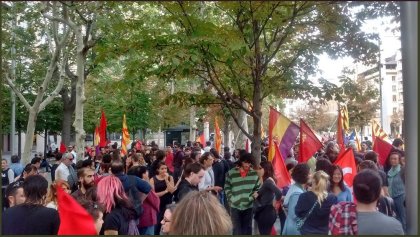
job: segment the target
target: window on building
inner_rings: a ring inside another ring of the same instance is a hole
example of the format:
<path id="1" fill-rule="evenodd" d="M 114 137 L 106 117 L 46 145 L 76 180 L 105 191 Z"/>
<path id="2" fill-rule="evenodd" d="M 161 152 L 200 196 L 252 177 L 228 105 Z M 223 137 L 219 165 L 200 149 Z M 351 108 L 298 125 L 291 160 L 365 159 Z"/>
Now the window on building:
<path id="1" fill-rule="evenodd" d="M 397 108 L 395 106 L 393 109 L 393 113 L 397 113 Z"/>
<path id="2" fill-rule="evenodd" d="M 392 87 L 392 91 L 395 92 L 396 90 L 396 86 L 394 84 Z"/>
<path id="3" fill-rule="evenodd" d="M 394 94 L 392 98 L 394 99 L 392 99 L 394 103 L 395 102 L 397 101 L 397 96 L 395 95 Z"/>
<path id="4" fill-rule="evenodd" d="M 403 98 L 403 92 L 400 92 L 399 95 L 400 100 L 404 99 Z"/>
<path id="5" fill-rule="evenodd" d="M 395 76 L 392 76 L 392 82 L 395 82 L 396 78 Z"/>

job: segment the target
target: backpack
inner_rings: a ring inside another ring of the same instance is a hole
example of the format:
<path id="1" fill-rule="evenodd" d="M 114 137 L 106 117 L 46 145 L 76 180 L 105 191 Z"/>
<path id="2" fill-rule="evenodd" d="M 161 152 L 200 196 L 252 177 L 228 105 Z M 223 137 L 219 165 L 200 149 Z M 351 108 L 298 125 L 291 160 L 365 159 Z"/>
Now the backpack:
<path id="1" fill-rule="evenodd" d="M 144 210 L 143 209 L 142 205 L 144 198 L 140 197 L 143 195 L 138 189 L 137 190 L 135 176 L 128 175 L 128 180 L 129 178 L 130 185 L 127 192 L 126 192 L 128 196 L 132 202 L 133 203 L 133 207 L 136 213 L 136 219 L 139 219 L 142 215 Z"/>

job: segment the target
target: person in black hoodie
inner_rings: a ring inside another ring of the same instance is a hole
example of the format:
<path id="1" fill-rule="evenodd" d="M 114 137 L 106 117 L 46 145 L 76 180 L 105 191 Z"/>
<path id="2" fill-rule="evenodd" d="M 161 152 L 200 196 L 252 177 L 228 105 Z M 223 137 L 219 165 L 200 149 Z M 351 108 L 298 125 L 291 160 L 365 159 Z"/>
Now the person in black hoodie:
<path id="1" fill-rule="evenodd" d="M 199 163 L 192 163 L 188 165 L 187 165 L 184 170 L 184 177 L 179 184 L 177 191 L 178 191 L 174 201 L 178 202 L 188 193 L 194 191 L 199 191 L 198 186 L 198 185 L 203 178 L 205 174 L 205 171 L 203 166 Z"/>

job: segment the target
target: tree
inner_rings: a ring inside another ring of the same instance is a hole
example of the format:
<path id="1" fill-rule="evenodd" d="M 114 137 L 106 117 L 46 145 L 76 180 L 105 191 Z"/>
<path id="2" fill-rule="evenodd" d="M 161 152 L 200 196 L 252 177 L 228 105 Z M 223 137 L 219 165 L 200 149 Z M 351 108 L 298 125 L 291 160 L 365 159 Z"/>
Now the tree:
<path id="1" fill-rule="evenodd" d="M 317 56 L 323 52 L 335 57 L 350 55 L 358 62 L 375 63 L 377 46 L 369 41 L 375 37 L 364 33 L 360 30 L 362 21 L 369 16 L 350 12 L 352 4 L 343 2 L 208 2 L 204 4 L 179 1 L 175 3 L 162 3 L 161 5 L 169 15 L 165 16 L 167 21 L 176 26 L 171 41 L 171 45 L 157 52 L 161 59 L 160 73 L 164 75 L 177 73 L 181 75 L 192 74 L 198 76 L 215 90 L 218 98 L 230 112 L 232 118 L 241 130 L 252 142 L 252 152 L 259 162 L 260 156 L 262 103 L 270 94 L 282 98 L 296 98 L 307 99 L 315 96 L 327 100 L 333 99 L 335 94 L 329 87 L 330 83 L 320 80 L 320 88 L 307 78 L 316 71 Z M 252 130 L 249 134 L 235 115 L 234 110 L 242 111 L 251 117 L 254 125 Z M 158 39 L 169 37 L 165 35 Z"/>
<path id="2" fill-rule="evenodd" d="M 61 58 L 65 60 L 67 56 L 65 48 L 69 36 L 69 32 L 66 27 L 60 29 L 58 24 L 51 22 L 45 25 L 45 30 L 49 46 L 50 58 L 48 58 L 49 64 L 43 80 L 42 80 L 40 85 L 36 86 L 38 88 L 33 88 L 29 87 L 19 88 L 13 80 L 9 77 L 10 69 L 6 62 L 3 66 L 3 74 L 10 89 L 14 91 L 29 113 L 26 132 L 24 151 L 22 159 L 26 163 L 30 163 L 30 156 L 37 118 L 38 114 L 45 109 L 47 105 L 51 103 L 58 94 L 63 84 L 64 76 L 63 74 L 64 70 L 63 64 Z M 25 94 L 36 94 L 34 101 L 31 105 L 25 96 Z M 57 79 L 57 83 L 53 91 L 48 90 L 53 79 Z M 56 14 L 56 11 L 51 14 Z M 53 37 L 50 37 L 51 33 Z"/>

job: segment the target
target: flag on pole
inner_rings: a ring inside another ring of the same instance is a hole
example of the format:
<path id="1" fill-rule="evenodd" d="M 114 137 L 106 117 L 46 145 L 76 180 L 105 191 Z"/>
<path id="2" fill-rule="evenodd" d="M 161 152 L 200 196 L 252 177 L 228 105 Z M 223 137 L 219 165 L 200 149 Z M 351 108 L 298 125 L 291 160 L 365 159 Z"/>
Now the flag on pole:
<path id="1" fill-rule="evenodd" d="M 106 131 L 107 127 L 107 123 L 104 111 L 102 109 L 101 114 L 101 116 L 99 129 L 100 139 L 99 146 L 101 147 L 105 147 L 107 144 Z"/>
<path id="2" fill-rule="evenodd" d="M 310 127 L 305 123 L 303 119 L 300 119 L 300 138 L 299 153 L 298 162 L 301 163 L 305 162 L 311 158 L 318 150 L 319 149 L 323 147 L 323 145 L 319 140 Z"/>
<path id="3" fill-rule="evenodd" d="M 58 211 L 60 219 L 60 227 L 59 225 L 58 235 L 97 235 L 94 218 L 71 196 L 63 190 L 60 184 L 56 184 L 57 196 L 57 201 Z"/>
<path id="4" fill-rule="evenodd" d="M 221 150 L 221 146 L 222 138 L 221 133 L 218 122 L 218 118 L 216 116 L 215 121 L 215 147 L 216 151 L 220 154 Z"/>
<path id="5" fill-rule="evenodd" d="M 349 186 L 351 189 L 353 185 L 353 180 L 357 173 L 356 165 L 354 156 L 352 148 L 348 148 L 345 152 L 341 153 L 334 163 L 335 164 L 341 167 L 341 168 L 343 172 L 343 179 L 347 186 Z"/>
<path id="6" fill-rule="evenodd" d="M 124 113 L 123 117 L 122 130 L 122 136 L 121 147 L 122 145 L 121 151 L 121 155 L 127 155 L 127 146 L 130 142 L 130 136 L 127 125 L 126 120 L 126 116 Z"/>
<path id="7" fill-rule="evenodd" d="M 100 134 L 99 127 L 97 127 L 95 128 L 94 139 L 94 145 L 95 147 L 99 145 L 100 141 Z"/>
<path id="8" fill-rule="evenodd" d="M 340 104 L 339 106 L 338 112 L 337 127 L 337 133 L 336 137 L 337 143 L 338 144 L 340 148 L 340 152 L 344 151 L 345 149 L 344 138 L 343 123 L 342 114 L 340 108 Z"/>
<path id="9" fill-rule="evenodd" d="M 349 130 L 349 119 L 347 107 L 346 105 L 342 105 L 341 108 L 340 112 L 341 114 L 343 130 L 346 132 Z"/>
<path id="10" fill-rule="evenodd" d="M 393 146 L 379 137 L 376 137 L 372 150 L 376 152 L 378 155 L 378 163 L 383 166 L 385 165 L 387 158 L 393 147 Z"/>
<path id="11" fill-rule="evenodd" d="M 275 155 L 272 161 L 274 172 L 277 182 L 277 187 L 282 188 L 291 184 L 291 177 L 286 167 L 278 145 L 276 143 L 274 147 L 275 151 Z"/>
<path id="12" fill-rule="evenodd" d="M 282 159 L 286 159 L 289 153 L 295 142 L 299 132 L 299 126 L 298 126 L 287 118 L 271 107 L 270 106 L 269 125 L 269 150 L 268 161 L 272 161 L 275 156 L 275 146 L 276 144 L 280 146 L 280 151 Z"/>
<path id="13" fill-rule="evenodd" d="M 378 137 L 383 140 L 385 140 L 389 137 L 388 136 L 376 120 L 373 120 L 372 123 L 372 138 L 373 146 L 376 139 L 376 137 Z"/>
<path id="14" fill-rule="evenodd" d="M 354 139 L 356 144 L 357 150 L 357 151 L 361 151 L 361 144 L 358 132 L 354 129 L 355 137 Z"/>

